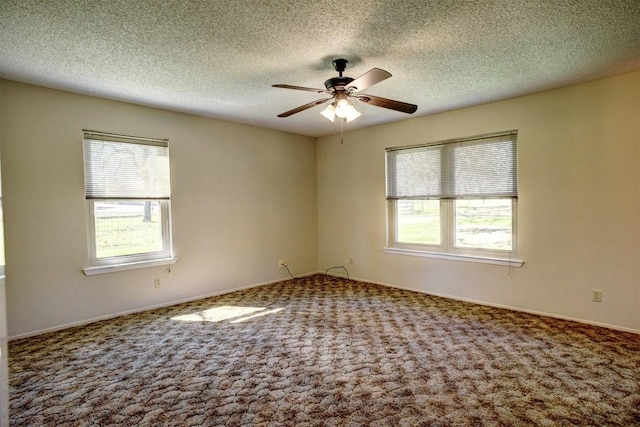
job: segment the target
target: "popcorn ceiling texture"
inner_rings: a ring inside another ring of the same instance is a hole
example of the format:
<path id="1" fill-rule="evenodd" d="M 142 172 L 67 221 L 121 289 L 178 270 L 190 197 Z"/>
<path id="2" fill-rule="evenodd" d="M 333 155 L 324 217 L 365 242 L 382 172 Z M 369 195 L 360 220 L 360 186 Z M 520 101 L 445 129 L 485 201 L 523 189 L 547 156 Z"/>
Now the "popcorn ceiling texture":
<path id="1" fill-rule="evenodd" d="M 277 83 L 323 88 L 323 81 L 337 75 L 330 62 L 341 56 L 351 61 L 345 75 L 356 78 L 375 66 L 391 72 L 393 77 L 364 91 L 371 94 L 416 104 L 421 115 L 512 97 L 640 69 L 640 3 L 636 0 L 501 0 L 489 1 L 361 0 L 357 1 L 307 0 L 170 1 L 4 0 L 0 3 L 0 74 L 2 78 L 315 136 L 336 133 L 336 127 L 319 115 L 319 106 L 285 119 L 275 115 L 319 98 L 314 93 L 271 88 Z M 364 117 L 347 125 L 349 129 L 409 118 L 405 114 L 358 103 Z"/>

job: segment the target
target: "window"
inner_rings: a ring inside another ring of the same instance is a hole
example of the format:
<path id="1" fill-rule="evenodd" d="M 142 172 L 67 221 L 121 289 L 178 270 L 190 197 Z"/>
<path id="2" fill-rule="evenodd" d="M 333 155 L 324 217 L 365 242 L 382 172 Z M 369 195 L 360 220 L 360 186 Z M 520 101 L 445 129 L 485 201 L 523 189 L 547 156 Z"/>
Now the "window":
<path id="1" fill-rule="evenodd" d="M 167 262 L 172 259 L 170 208 L 170 182 L 168 141 L 153 139 L 124 136 L 92 131 L 84 131 L 84 153 L 85 191 L 88 216 L 89 254 L 91 267 L 136 266 L 146 266 L 155 261 Z M 114 270 L 107 268 L 90 268 L 84 270 L 86 274 Z"/>
<path id="2" fill-rule="evenodd" d="M 411 147 L 395 147 L 386 149 L 386 161 L 389 239 L 387 252 L 416 254 L 424 256 L 451 257 L 484 262 L 495 260 L 507 260 L 508 265 L 522 265 L 521 261 L 513 259 L 516 251 L 517 168 L 517 131 L 479 136 Z"/>

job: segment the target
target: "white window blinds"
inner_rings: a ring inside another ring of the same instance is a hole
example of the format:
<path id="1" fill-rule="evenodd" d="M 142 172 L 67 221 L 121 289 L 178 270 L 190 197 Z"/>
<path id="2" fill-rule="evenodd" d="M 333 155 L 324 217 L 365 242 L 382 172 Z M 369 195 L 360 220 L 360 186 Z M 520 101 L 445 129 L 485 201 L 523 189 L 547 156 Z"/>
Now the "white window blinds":
<path id="1" fill-rule="evenodd" d="M 517 198 L 517 132 L 511 131 L 503 133 L 487 135 L 413 147 L 387 148 L 386 153 L 387 199 L 409 199 L 413 198 L 434 199 L 479 198 Z"/>
<path id="2" fill-rule="evenodd" d="M 91 131 L 84 131 L 85 194 L 87 199 L 170 199 L 170 183 L 168 141 L 116 135 Z"/>

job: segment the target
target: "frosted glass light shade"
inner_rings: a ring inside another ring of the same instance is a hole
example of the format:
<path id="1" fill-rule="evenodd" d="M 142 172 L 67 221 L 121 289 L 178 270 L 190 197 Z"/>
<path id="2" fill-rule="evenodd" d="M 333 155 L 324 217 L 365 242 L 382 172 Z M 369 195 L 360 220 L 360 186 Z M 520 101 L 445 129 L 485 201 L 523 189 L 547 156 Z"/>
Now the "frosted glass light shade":
<path id="1" fill-rule="evenodd" d="M 323 116 L 334 123 L 336 115 L 339 118 L 344 119 L 348 122 L 352 121 L 360 117 L 361 113 L 356 110 L 352 103 L 347 99 L 342 98 L 326 107 L 321 113 Z"/>
<path id="2" fill-rule="evenodd" d="M 336 113 L 335 112 L 335 108 L 333 104 L 333 103 L 329 105 L 321 112 L 322 117 L 323 116 L 332 122 L 334 122 Z"/>

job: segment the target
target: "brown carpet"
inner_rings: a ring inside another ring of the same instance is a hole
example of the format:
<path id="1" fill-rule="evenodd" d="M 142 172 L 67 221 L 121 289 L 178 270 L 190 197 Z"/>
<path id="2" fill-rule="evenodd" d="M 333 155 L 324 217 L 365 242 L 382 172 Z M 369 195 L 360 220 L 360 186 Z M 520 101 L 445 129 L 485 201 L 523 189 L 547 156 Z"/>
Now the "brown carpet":
<path id="1" fill-rule="evenodd" d="M 320 275 L 316 275 L 110 320 L 17 341 L 10 342 L 10 417 L 12 426 L 483 426 L 571 425 L 618 426 L 640 425 L 640 336 L 612 330 L 450 300 L 402 290 Z"/>

